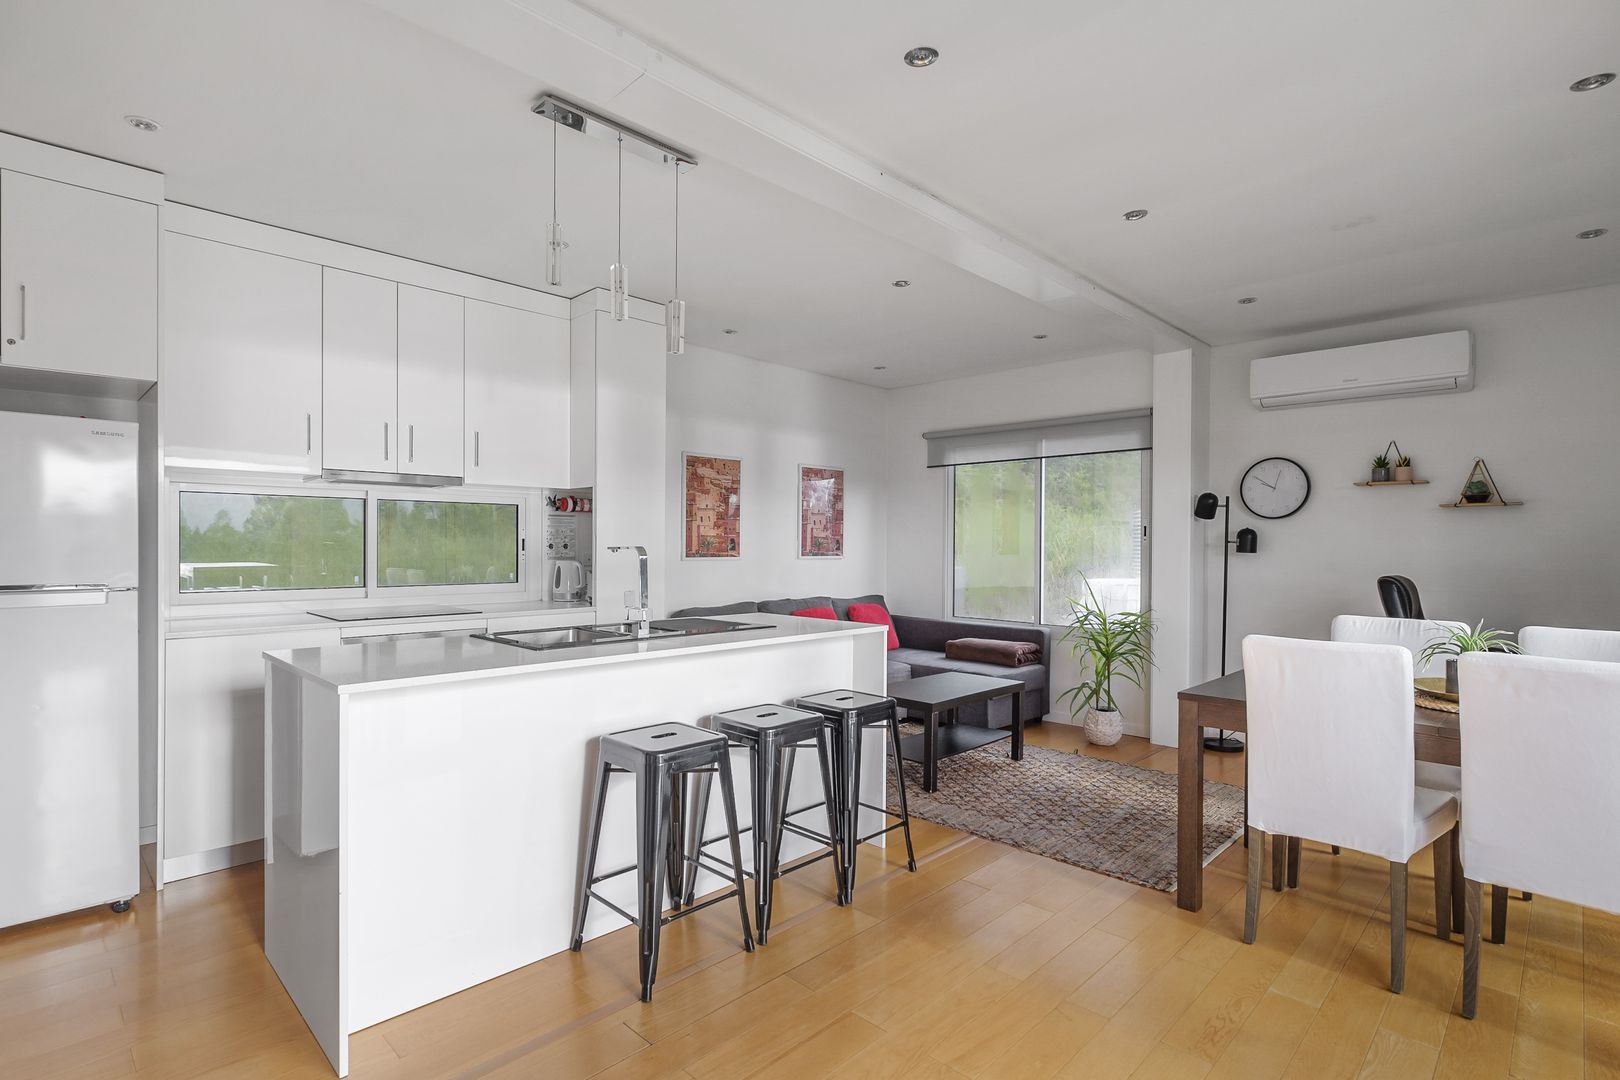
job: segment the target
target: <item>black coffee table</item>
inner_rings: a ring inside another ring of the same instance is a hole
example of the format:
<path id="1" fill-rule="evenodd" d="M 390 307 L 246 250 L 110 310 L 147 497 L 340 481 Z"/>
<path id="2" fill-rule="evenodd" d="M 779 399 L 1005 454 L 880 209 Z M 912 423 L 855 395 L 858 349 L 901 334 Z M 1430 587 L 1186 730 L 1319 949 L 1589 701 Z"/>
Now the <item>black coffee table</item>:
<path id="1" fill-rule="evenodd" d="M 890 683 L 886 693 L 899 707 L 927 715 L 924 733 L 901 738 L 901 754 L 904 759 L 922 764 L 924 774 L 923 789 L 929 793 L 938 790 L 938 760 L 971 750 L 1011 737 L 1011 758 L 1022 761 L 1024 745 L 1023 719 L 1021 713 L 1022 682 L 957 672 L 948 672 Z M 958 710 L 961 706 L 1011 695 L 1012 723 L 1009 731 L 956 723 Z M 940 725 L 941 716 L 948 717 L 945 726 Z"/>

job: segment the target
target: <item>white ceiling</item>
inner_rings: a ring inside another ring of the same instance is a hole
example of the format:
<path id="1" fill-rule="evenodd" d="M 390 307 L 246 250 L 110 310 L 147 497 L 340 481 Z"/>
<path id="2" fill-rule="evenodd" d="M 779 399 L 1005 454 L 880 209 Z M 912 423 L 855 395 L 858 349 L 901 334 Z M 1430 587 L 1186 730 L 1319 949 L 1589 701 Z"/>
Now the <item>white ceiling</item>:
<path id="1" fill-rule="evenodd" d="M 994 6 L 960 0 L 736 4 L 720 0 L 594 0 L 595 11 L 770 108 L 698 109 L 692 71 L 624 60 L 626 37 L 560 0 L 148 0 L 0 0 L 0 129 L 163 170 L 171 199 L 541 288 L 543 237 L 550 211 L 553 126 L 527 113 L 536 96 L 551 89 L 644 126 L 703 161 L 682 180 L 682 281 L 694 342 L 877 385 L 901 385 L 1141 345 L 1149 319 L 1080 280 L 1017 284 L 1017 256 L 1086 276 L 1201 339 L 1221 344 L 1424 308 L 1620 281 L 1620 84 L 1585 95 L 1566 91 L 1572 79 L 1619 65 L 1620 7 L 1611 0 L 1362 1 L 1352 8 L 1257 0 L 1236 7 L 1164 0 L 1027 0 Z M 607 144 L 561 132 L 559 214 L 571 244 L 564 293 L 604 284 L 615 236 L 614 162 Z M 634 292 L 662 301 L 670 292 L 669 176 L 626 157 L 625 254 Z M 950 204 L 867 198 L 833 151 L 900 177 Z M 772 109 L 835 141 L 812 181 L 784 181 L 803 148 L 779 136 Z M 920 72 L 900 64 L 902 51 L 926 42 L 944 57 Z M 977 239 L 939 224 L 953 206 L 988 226 Z M 156 117 L 164 130 L 145 136 L 122 124 L 126 112 Z M 1601 224 L 1615 233 L 1583 243 L 1573 233 Z M 1138 224 L 1119 217 L 1134 206 L 1152 211 Z"/>
<path id="2" fill-rule="evenodd" d="M 560 212 L 569 248 L 563 294 L 605 284 L 616 237 L 615 158 L 610 144 L 557 128 L 527 111 L 547 85 L 366 5 L 342 0 L 174 0 L 137 4 L 114 0 L 0 0 L 0 129 L 163 171 L 170 199 L 543 289 L 543 241 L 551 210 L 552 134 L 559 130 Z M 715 159 L 682 176 L 681 292 L 689 303 L 689 341 L 885 387 L 1121 349 L 1109 319 L 1065 317 Z M 624 255 L 634 293 L 663 301 L 671 291 L 673 174 L 627 154 Z M 128 113 L 151 116 L 164 126 L 156 135 L 136 132 L 121 120 Z M 657 134 L 684 148 L 678 130 Z M 915 282 L 908 290 L 889 286 L 896 277 Z"/>
<path id="3" fill-rule="evenodd" d="M 1485 299 L 1620 281 L 1620 83 L 1582 95 L 1566 89 L 1578 77 L 1620 68 L 1620 5 L 1611 0 L 1364 0 L 1335 6 L 1286 0 L 1198 3 L 1191 0 L 822 0 L 814 4 L 736 3 L 724 0 L 586 0 L 595 10 L 1206 341 L 1223 343 Z M 899 61 L 905 49 L 921 43 L 941 50 L 937 65 L 913 71 Z M 1579 242 L 1574 234 L 1599 225 L 1614 230 L 1602 240 Z M 1149 208 L 1147 220 L 1126 224 L 1122 213 Z"/>

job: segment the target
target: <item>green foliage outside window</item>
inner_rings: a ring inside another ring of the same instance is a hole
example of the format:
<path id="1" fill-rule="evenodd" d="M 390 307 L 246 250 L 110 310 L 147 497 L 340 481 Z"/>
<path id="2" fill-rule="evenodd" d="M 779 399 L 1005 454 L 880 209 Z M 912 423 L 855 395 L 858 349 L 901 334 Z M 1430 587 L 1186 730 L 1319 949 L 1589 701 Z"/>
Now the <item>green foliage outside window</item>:
<path id="1" fill-rule="evenodd" d="M 351 498 L 180 491 L 179 582 L 180 592 L 364 588 L 364 499 Z"/>
<path id="2" fill-rule="evenodd" d="M 378 586 L 495 584 L 518 582 L 519 526 L 517 505 L 444 501 L 378 500 Z"/>

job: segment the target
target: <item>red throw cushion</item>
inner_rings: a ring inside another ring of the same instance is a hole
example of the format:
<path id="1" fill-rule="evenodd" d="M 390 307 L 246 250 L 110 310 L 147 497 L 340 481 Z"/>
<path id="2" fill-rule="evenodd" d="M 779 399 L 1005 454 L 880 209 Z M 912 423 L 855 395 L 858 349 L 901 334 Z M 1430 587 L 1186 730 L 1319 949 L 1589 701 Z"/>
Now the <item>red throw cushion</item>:
<path id="1" fill-rule="evenodd" d="M 888 626 L 887 647 L 890 651 L 900 648 L 899 641 L 889 613 L 883 605 L 867 603 L 853 603 L 848 606 L 849 620 L 858 622 Z"/>
<path id="2" fill-rule="evenodd" d="M 797 610 L 791 613 L 793 616 L 823 619 L 837 621 L 836 611 L 831 606 L 823 606 Z"/>

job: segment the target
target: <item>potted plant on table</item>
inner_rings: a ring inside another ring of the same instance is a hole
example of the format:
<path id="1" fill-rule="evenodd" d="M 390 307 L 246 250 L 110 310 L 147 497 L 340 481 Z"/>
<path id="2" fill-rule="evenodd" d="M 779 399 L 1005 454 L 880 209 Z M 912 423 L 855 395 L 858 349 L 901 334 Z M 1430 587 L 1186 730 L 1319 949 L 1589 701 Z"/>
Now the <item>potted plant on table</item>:
<path id="1" fill-rule="evenodd" d="M 1083 731 L 1090 742 L 1100 745 L 1117 744 L 1123 732 L 1122 718 L 1112 691 L 1112 682 L 1117 676 L 1142 689 L 1149 669 L 1153 666 L 1151 637 L 1154 626 L 1151 612 L 1109 612 L 1098 600 L 1089 582 L 1082 577 L 1085 593 L 1083 600 L 1070 599 L 1071 616 L 1062 637 L 1070 643 L 1071 654 L 1082 663 L 1084 681 L 1060 694 L 1058 700 L 1070 699 L 1071 716 L 1082 716 Z"/>
<path id="2" fill-rule="evenodd" d="M 1394 465 L 1394 480 L 1397 482 L 1412 483 L 1414 476 L 1412 461 L 1409 456 L 1402 454 L 1396 458 Z"/>
<path id="3" fill-rule="evenodd" d="M 1380 454 L 1373 459 L 1370 480 L 1374 483 L 1385 483 L 1391 481 L 1391 463 L 1388 454 Z"/>
<path id="4" fill-rule="evenodd" d="M 1445 636 L 1428 644 L 1418 656 L 1418 666 L 1425 667 L 1437 657 L 1445 656 L 1445 685 L 1447 694 L 1459 693 L 1457 668 L 1459 656 L 1468 652 L 1491 652 L 1518 653 L 1521 649 L 1508 632 L 1484 627 L 1482 621 L 1473 628 L 1463 627 L 1447 631 Z"/>

